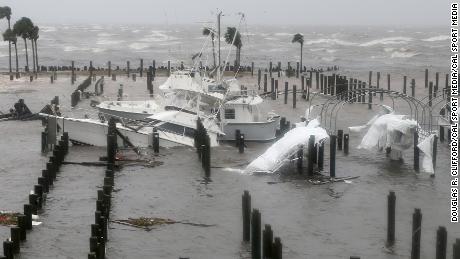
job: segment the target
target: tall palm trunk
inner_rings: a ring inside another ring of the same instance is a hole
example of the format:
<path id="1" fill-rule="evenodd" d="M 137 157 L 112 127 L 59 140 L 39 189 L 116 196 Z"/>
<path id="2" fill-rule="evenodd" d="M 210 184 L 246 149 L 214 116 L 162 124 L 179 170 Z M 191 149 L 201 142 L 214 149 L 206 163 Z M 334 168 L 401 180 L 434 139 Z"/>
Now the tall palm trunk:
<path id="1" fill-rule="evenodd" d="M 214 69 L 216 66 L 216 56 L 215 49 L 214 36 L 211 37 L 212 41 L 213 55 L 213 59 Z"/>
<path id="2" fill-rule="evenodd" d="M 34 42 L 35 41 L 31 40 L 32 55 L 33 61 L 33 73 L 36 73 L 36 69 L 35 54 Z"/>
<path id="3" fill-rule="evenodd" d="M 303 72 L 303 44 L 301 44 L 301 48 L 300 61 L 300 71 Z"/>
<path id="4" fill-rule="evenodd" d="M 9 72 L 11 75 L 12 71 L 12 63 L 11 48 L 11 41 L 9 41 Z M 11 29 L 10 23 L 10 19 L 8 19 L 8 28 Z"/>
<path id="5" fill-rule="evenodd" d="M 17 47 L 17 43 L 14 43 L 15 50 L 16 62 L 16 78 L 19 78 L 19 67 L 18 56 Z"/>
<path id="6" fill-rule="evenodd" d="M 29 72 L 29 68 L 28 55 L 27 41 L 25 37 L 24 39 L 23 37 L 25 45 L 26 57 L 26 72 Z"/>
<path id="7" fill-rule="evenodd" d="M 37 41 L 36 39 L 34 40 L 35 46 L 35 56 L 37 57 L 35 57 L 37 69 L 37 73 L 38 72 L 40 71 L 38 59 L 38 52 Z"/>

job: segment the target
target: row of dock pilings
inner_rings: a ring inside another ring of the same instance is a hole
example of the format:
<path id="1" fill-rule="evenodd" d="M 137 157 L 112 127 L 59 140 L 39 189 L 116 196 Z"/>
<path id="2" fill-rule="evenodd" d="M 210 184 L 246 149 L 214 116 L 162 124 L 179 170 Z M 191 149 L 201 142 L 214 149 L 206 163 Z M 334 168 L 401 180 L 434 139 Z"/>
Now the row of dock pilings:
<path id="1" fill-rule="evenodd" d="M 263 231 L 261 228 L 261 214 L 258 209 L 253 209 L 251 214 L 251 196 L 248 191 L 244 191 L 242 198 L 242 207 L 243 229 L 243 242 L 251 243 L 251 259 L 282 259 L 282 243 L 280 237 L 274 237 L 273 231 L 270 224 L 265 224 Z"/>
<path id="2" fill-rule="evenodd" d="M 387 231 L 386 246 L 389 247 L 393 246 L 395 244 L 396 236 L 395 238 L 396 226 L 395 222 L 396 220 L 396 195 L 394 191 L 390 191 L 387 197 Z M 415 208 L 412 217 L 412 232 L 411 255 L 410 259 L 420 259 L 421 240 L 422 226 L 422 214 L 420 208 Z M 439 226 L 436 233 L 436 259 L 447 259 L 447 229 L 443 226 Z M 453 245 L 453 259 L 460 259 L 460 240 L 458 237 Z"/>
<path id="3" fill-rule="evenodd" d="M 56 179 L 57 175 L 66 155 L 68 154 L 69 146 L 69 140 L 68 133 L 64 132 L 57 145 L 54 146 L 53 155 L 49 157 L 49 162 L 46 163 L 46 169 L 42 171 L 42 176 L 38 177 L 37 181 L 37 185 L 34 185 L 34 188 L 29 195 L 29 203 L 24 205 L 24 213 L 17 215 L 17 225 L 10 229 L 11 237 L 3 242 L 3 256 L 0 256 L 0 259 L 14 259 L 16 254 L 19 254 L 21 242 L 26 241 L 27 231 L 33 228 L 32 220 L 34 215 L 38 215 L 46 202 L 46 194 L 49 193 L 50 189 Z"/>
<path id="4" fill-rule="evenodd" d="M 106 243 L 108 239 L 108 225 L 111 206 L 111 196 L 114 185 L 114 174 L 117 148 L 117 142 L 116 123 L 112 117 L 109 122 L 107 137 L 107 165 L 102 189 L 97 191 L 97 195 L 95 216 L 95 220 L 94 224 L 91 224 L 91 235 L 89 239 L 89 248 L 88 259 L 104 259 L 106 251 Z"/>
<path id="5" fill-rule="evenodd" d="M 196 123 L 197 123 L 195 132 L 194 137 L 194 144 L 198 154 L 198 156 L 201 162 L 202 167 L 204 170 L 205 174 L 205 178 L 209 179 L 211 175 L 211 147 L 210 138 L 205 127 L 204 127 L 200 118 L 198 118 Z"/>

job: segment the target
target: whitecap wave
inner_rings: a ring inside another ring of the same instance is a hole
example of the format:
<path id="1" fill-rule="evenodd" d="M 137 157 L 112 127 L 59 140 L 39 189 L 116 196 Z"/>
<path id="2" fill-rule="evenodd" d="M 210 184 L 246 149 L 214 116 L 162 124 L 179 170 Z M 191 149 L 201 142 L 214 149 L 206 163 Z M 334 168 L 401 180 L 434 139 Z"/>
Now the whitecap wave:
<path id="1" fill-rule="evenodd" d="M 40 29 L 41 32 L 53 32 L 57 31 L 56 27 L 50 26 L 41 26 Z"/>
<path id="2" fill-rule="evenodd" d="M 322 57 L 321 60 L 328 62 L 333 62 L 338 60 L 338 58 L 336 57 Z"/>
<path id="3" fill-rule="evenodd" d="M 282 32 L 280 32 L 278 33 L 273 34 L 276 36 L 292 36 L 292 34 L 290 33 Z"/>
<path id="4" fill-rule="evenodd" d="M 102 33 L 98 33 L 97 36 L 100 37 L 110 37 L 115 36 L 118 34 L 113 34 L 104 32 Z"/>
<path id="5" fill-rule="evenodd" d="M 449 35 L 437 35 L 439 36 L 431 37 L 426 39 L 422 39 L 422 41 L 430 42 L 439 41 L 443 41 L 451 39 Z"/>
<path id="6" fill-rule="evenodd" d="M 408 51 L 396 51 L 391 54 L 391 58 L 409 58 L 419 55 L 420 53 Z"/>
<path id="7" fill-rule="evenodd" d="M 68 52 L 81 51 L 87 51 L 90 49 L 88 48 L 81 47 L 71 46 L 64 46 L 64 49 L 63 47 L 64 52 Z"/>
<path id="8" fill-rule="evenodd" d="M 137 50 L 142 50 L 150 47 L 150 44 L 146 43 L 135 42 L 135 43 L 130 44 L 129 47 L 130 49 Z"/>
<path id="9" fill-rule="evenodd" d="M 390 37 L 386 38 L 383 38 L 374 40 L 360 44 L 359 46 L 366 47 L 378 45 L 386 45 L 401 44 L 405 44 L 413 40 L 411 39 L 413 38 L 405 37 Z"/>
<path id="10" fill-rule="evenodd" d="M 101 38 L 97 40 L 96 44 L 99 45 L 117 45 L 122 43 L 125 41 L 117 40 L 110 40 L 105 38 Z"/>
<path id="11" fill-rule="evenodd" d="M 146 42 L 162 42 L 167 41 L 179 39 L 176 37 L 170 36 L 165 33 L 165 31 L 152 31 L 151 34 L 139 40 L 139 41 Z"/>
<path id="12" fill-rule="evenodd" d="M 94 53 L 99 53 L 104 52 L 107 50 L 103 48 L 92 48 L 91 52 L 92 51 Z"/>
<path id="13" fill-rule="evenodd" d="M 332 39 L 327 38 L 323 39 L 319 39 L 307 41 L 304 43 L 305 45 L 324 44 L 338 45 L 347 46 L 352 46 L 357 44 L 355 43 L 346 41 L 338 39 Z"/>

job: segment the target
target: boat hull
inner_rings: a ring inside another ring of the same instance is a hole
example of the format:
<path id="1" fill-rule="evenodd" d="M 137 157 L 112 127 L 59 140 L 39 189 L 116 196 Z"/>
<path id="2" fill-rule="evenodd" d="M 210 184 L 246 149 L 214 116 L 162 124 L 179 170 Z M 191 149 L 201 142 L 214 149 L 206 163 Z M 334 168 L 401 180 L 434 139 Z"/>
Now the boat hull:
<path id="1" fill-rule="evenodd" d="M 99 112 L 108 117 L 123 118 L 129 119 L 132 120 L 142 120 L 152 115 L 153 114 L 147 113 L 141 113 L 125 111 L 121 111 L 103 108 L 98 108 L 99 110 Z"/>
<path id="2" fill-rule="evenodd" d="M 105 147 L 107 143 L 107 137 L 108 127 L 107 123 L 101 123 L 93 120 L 64 118 L 61 117 L 57 120 L 60 127 L 69 134 L 69 139 L 75 142 L 95 146 Z M 128 138 L 133 145 L 137 147 L 151 147 L 153 142 L 153 129 L 151 133 L 143 132 L 137 132 L 117 124 L 117 128 L 122 135 Z M 181 146 L 193 146 L 193 139 L 165 132 L 159 131 L 160 142 L 160 146 L 165 148 Z M 122 139 L 118 136 L 118 143 L 123 143 Z"/>
<path id="3" fill-rule="evenodd" d="M 268 120 L 270 121 L 262 122 L 240 123 L 228 123 L 223 127 L 225 135 L 221 137 L 221 141 L 222 140 L 230 141 L 235 140 L 235 131 L 240 129 L 241 134 L 244 134 L 245 141 L 270 141 L 275 139 L 276 137 L 277 124 L 277 120 Z"/>

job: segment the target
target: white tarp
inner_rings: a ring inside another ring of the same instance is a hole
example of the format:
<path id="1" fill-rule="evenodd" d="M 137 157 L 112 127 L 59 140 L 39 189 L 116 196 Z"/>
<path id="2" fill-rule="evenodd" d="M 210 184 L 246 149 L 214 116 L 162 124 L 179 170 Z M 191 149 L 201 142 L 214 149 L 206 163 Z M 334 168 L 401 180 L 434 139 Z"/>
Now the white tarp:
<path id="1" fill-rule="evenodd" d="M 429 173 L 434 173 L 433 163 L 432 159 L 433 147 L 433 140 L 435 136 L 435 134 L 431 134 L 420 142 L 417 147 L 422 151 L 423 155 L 423 159 L 422 166 L 423 170 Z"/>
<path id="2" fill-rule="evenodd" d="M 414 132 L 418 126 L 417 122 L 406 117 L 406 115 L 397 115 L 392 113 L 390 114 L 378 115 L 373 118 L 364 126 L 350 127 L 350 131 L 357 132 L 361 131 L 366 128 L 370 127 L 357 148 L 361 148 L 370 150 L 375 148 L 379 149 L 389 147 L 393 150 L 402 151 L 410 148 L 413 144 L 413 136 Z"/>
<path id="3" fill-rule="evenodd" d="M 311 135 L 315 135 L 315 143 L 320 143 L 329 137 L 325 129 L 321 128 L 318 120 L 311 120 L 307 126 L 300 124 L 296 124 L 296 127 L 288 132 L 279 140 L 267 149 L 266 152 L 261 155 L 249 164 L 245 170 L 245 173 L 252 173 L 258 171 L 274 172 L 278 169 L 285 163 L 289 161 L 289 157 L 296 153 L 299 147 L 308 145 L 308 141 Z"/>

